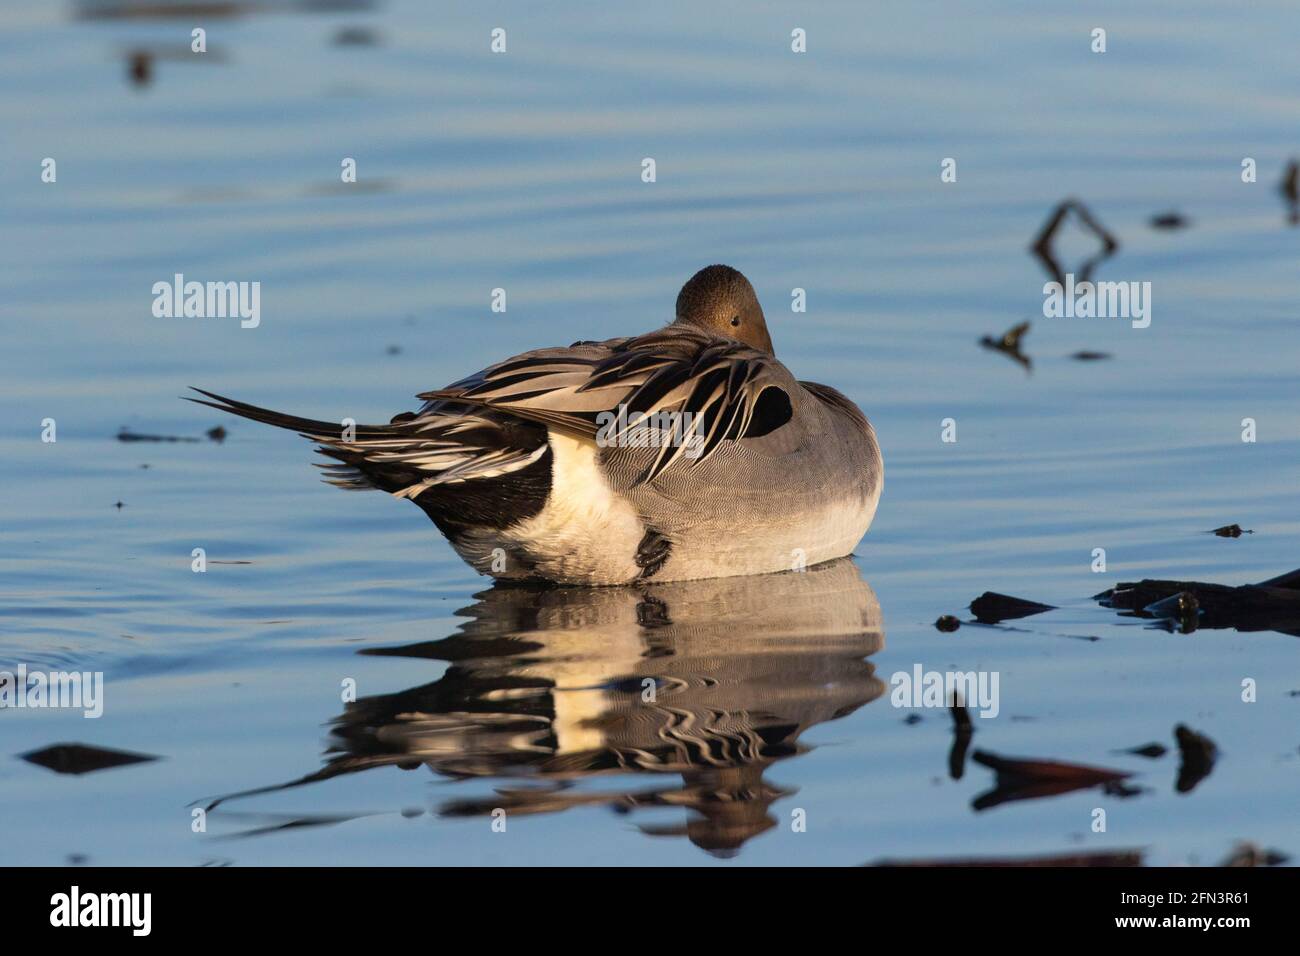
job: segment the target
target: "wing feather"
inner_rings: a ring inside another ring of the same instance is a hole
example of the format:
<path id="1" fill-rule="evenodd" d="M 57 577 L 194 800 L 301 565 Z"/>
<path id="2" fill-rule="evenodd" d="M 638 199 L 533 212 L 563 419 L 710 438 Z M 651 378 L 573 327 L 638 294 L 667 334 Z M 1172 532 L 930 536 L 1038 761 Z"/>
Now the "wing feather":
<path id="1" fill-rule="evenodd" d="M 620 404 L 631 414 L 677 413 L 683 428 L 679 440 L 665 444 L 638 480 L 647 482 L 683 458 L 701 462 L 727 441 L 743 439 L 754 422 L 760 396 L 769 389 L 779 389 L 784 397 L 784 421 L 764 421 L 765 432 L 781 425 L 790 418 L 790 391 L 797 386 L 771 354 L 690 327 L 674 325 L 648 335 L 599 343 L 579 343 L 567 349 L 547 349 L 511 358 L 447 388 L 421 394 L 429 412 L 445 401 L 494 409 L 593 439 L 597 438 L 601 413 L 617 414 Z M 610 435 L 616 441 L 626 430 Z"/>

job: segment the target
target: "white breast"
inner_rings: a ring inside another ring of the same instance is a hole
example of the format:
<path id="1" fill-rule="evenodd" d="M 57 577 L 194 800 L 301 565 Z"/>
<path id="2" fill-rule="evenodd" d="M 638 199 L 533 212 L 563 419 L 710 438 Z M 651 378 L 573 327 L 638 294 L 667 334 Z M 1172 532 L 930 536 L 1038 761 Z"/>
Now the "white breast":
<path id="1" fill-rule="evenodd" d="M 553 456 L 551 492 L 540 513 L 506 530 L 473 532 L 454 543 L 461 556 L 479 570 L 501 578 L 519 578 L 539 574 L 551 580 L 575 584 L 619 584 L 634 580 L 641 571 L 634 558 L 646 529 L 631 504 L 612 490 L 597 462 L 598 448 L 594 442 L 550 429 L 547 434 Z M 512 556 L 526 554 L 527 563 Z"/>

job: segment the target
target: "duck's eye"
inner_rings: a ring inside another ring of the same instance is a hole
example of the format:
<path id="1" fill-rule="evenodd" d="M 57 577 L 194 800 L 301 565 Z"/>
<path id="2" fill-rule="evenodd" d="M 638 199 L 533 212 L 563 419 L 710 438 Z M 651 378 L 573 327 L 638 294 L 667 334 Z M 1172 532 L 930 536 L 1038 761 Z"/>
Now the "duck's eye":
<path id="1" fill-rule="evenodd" d="M 730 323 L 732 327 L 738 327 L 740 324 L 740 316 L 733 316 Z"/>

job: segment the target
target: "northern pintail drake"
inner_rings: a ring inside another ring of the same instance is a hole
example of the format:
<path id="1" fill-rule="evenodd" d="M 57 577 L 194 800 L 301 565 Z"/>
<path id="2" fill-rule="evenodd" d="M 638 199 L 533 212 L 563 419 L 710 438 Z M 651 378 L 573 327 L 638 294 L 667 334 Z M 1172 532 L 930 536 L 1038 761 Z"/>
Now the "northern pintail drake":
<path id="1" fill-rule="evenodd" d="M 419 394 L 421 409 L 396 415 L 388 425 L 341 425 L 283 414 L 199 390 L 211 407 L 301 433 L 329 458 L 327 481 L 344 488 L 382 490 L 420 505 L 469 565 L 496 578 L 580 585 L 619 585 L 643 580 L 670 581 L 796 570 L 850 554 L 872 522 L 883 484 L 883 464 L 873 428 L 857 406 L 832 387 L 796 380 L 775 356 L 762 308 L 748 279 L 730 267 L 713 264 L 682 286 L 673 323 L 648 334 L 535 350 L 509 358 L 442 389 Z"/>

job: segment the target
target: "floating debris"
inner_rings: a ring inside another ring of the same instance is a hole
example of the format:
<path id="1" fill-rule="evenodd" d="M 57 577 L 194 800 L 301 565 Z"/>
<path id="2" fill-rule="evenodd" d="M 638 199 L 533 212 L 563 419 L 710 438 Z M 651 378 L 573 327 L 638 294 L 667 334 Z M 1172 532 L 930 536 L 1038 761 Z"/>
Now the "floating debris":
<path id="1" fill-rule="evenodd" d="M 114 506 L 118 511 L 125 507 L 124 503 L 118 499 Z"/>
<path id="2" fill-rule="evenodd" d="M 1016 361 L 1028 370 L 1032 370 L 1032 360 L 1021 351 L 1021 341 L 1031 326 L 1031 322 L 1025 321 L 1009 329 L 998 338 L 986 335 L 979 340 L 979 344 L 988 349 L 1000 352 Z"/>
<path id="3" fill-rule="evenodd" d="M 923 719 L 921 715 L 913 713 L 906 716 L 903 722 L 907 725 L 912 726 L 922 722 Z"/>
<path id="4" fill-rule="evenodd" d="M 1077 361 L 1098 361 L 1110 359 L 1112 357 L 1111 353 L 1095 351 L 1082 350 L 1074 353 L 1069 357 Z"/>
<path id="5" fill-rule="evenodd" d="M 1176 230 L 1184 228 L 1190 225 L 1190 220 L 1174 210 L 1166 213 L 1156 215 L 1151 218 L 1150 223 L 1152 228 L 1163 230 Z"/>
<path id="6" fill-rule="evenodd" d="M 62 743 L 20 755 L 21 759 L 61 774 L 77 775 L 111 768 L 160 759 L 156 756 L 109 749 L 90 745 L 71 743 Z"/>
<path id="7" fill-rule="evenodd" d="M 1118 796 L 1130 796 L 1140 791 L 1120 786 L 1132 773 L 1048 760 L 1004 758 L 985 751 L 976 751 L 971 755 L 974 761 L 996 771 L 996 787 L 972 801 L 973 810 L 988 809 L 1006 802 L 1055 796 L 1076 790 L 1104 786 L 1108 793 Z"/>
<path id="8" fill-rule="evenodd" d="M 146 50 L 133 50 L 128 55 L 128 74 L 133 84 L 141 87 L 149 85 L 152 80 L 153 70 L 153 56 Z"/>
<path id="9" fill-rule="evenodd" d="M 1180 793 L 1188 793 L 1202 780 L 1210 774 L 1217 756 L 1217 746 L 1207 737 L 1194 731 L 1182 724 L 1178 724 L 1174 731 L 1182 759 L 1176 784 L 1176 791 Z"/>
<path id="10" fill-rule="evenodd" d="M 195 56 L 188 37 L 181 43 L 149 46 L 133 46 L 122 50 L 121 55 L 125 61 L 127 78 L 133 86 L 142 89 L 153 84 L 157 67 L 164 62 L 207 65 L 222 64 L 229 61 L 225 51 L 214 47 L 210 48 L 201 56 Z"/>
<path id="11" fill-rule="evenodd" d="M 332 43 L 336 46 L 378 46 L 380 39 L 377 32 L 367 27 L 354 25 L 341 27 L 333 36 Z"/>
<path id="12" fill-rule="evenodd" d="M 137 442 L 160 443 L 199 443 L 201 439 L 190 436 L 161 435 L 133 433 L 124 425 L 116 435 L 118 441 L 130 443 Z M 222 426 L 218 425 L 206 431 L 205 435 L 209 440 L 219 443 L 223 442 L 228 435 L 227 430 Z"/>
<path id="13" fill-rule="evenodd" d="M 986 592 L 969 604 L 970 610 L 974 613 L 978 622 L 988 624 L 994 624 L 1006 620 L 1022 618 L 1055 609 L 1051 606 L 992 592 Z"/>
<path id="14" fill-rule="evenodd" d="M 1167 752 L 1167 748 L 1163 745 L 1157 742 L 1153 742 L 1142 746 L 1119 751 L 1115 753 L 1129 754 L 1154 759 L 1161 757 Z"/>
<path id="15" fill-rule="evenodd" d="M 402 347 L 399 345 L 389 345 L 386 350 L 386 354 L 390 356 L 396 356 L 402 354 Z"/>
<path id="16" fill-rule="evenodd" d="M 376 5 L 375 0 L 298 0 L 292 4 L 273 5 L 255 0 L 211 0 L 199 3 L 180 3 L 173 0 L 77 0 L 73 6 L 73 18 L 83 20 L 107 20 L 180 19 L 188 22 L 198 14 L 208 19 L 227 19 L 270 11 L 285 10 L 307 13 L 313 12 L 338 13 L 371 11 Z"/>
<path id="17" fill-rule="evenodd" d="M 1066 281 L 1064 272 L 1054 252 L 1053 243 L 1056 234 L 1068 216 L 1073 213 L 1083 226 L 1097 237 L 1101 243 L 1100 251 L 1084 262 L 1076 272 L 1078 282 L 1090 281 L 1091 274 L 1100 263 L 1114 254 L 1120 246 L 1117 238 L 1107 230 L 1082 202 L 1071 198 L 1059 203 L 1047 220 L 1030 248 L 1053 279 L 1063 285 Z"/>
<path id="18" fill-rule="evenodd" d="M 1281 865 L 1289 861 L 1289 856 L 1275 850 L 1261 848 L 1252 843 L 1243 841 L 1239 843 L 1231 854 L 1219 865 L 1223 867 L 1245 867 L 1276 866 Z"/>
<path id="19" fill-rule="evenodd" d="M 992 347 L 1009 351 L 1019 351 L 1022 339 L 1031 327 L 1032 323 L 1028 320 L 1012 327 L 996 340 L 989 336 L 983 337 L 982 342 Z"/>
<path id="20" fill-rule="evenodd" d="M 1208 532 L 1220 537 L 1237 538 L 1244 534 L 1253 534 L 1254 530 L 1244 530 L 1236 523 L 1220 527 Z"/>
<path id="21" fill-rule="evenodd" d="M 1104 785 L 1103 789 L 1107 795 L 1117 797 L 1122 799 L 1137 796 L 1144 792 L 1143 788 L 1127 784 L 1123 782 L 1116 782 Z"/>
<path id="22" fill-rule="evenodd" d="M 934 623 L 935 628 L 941 632 L 950 633 L 959 629 L 961 625 L 960 620 L 952 615 L 942 615 Z"/>
<path id="23" fill-rule="evenodd" d="M 1062 780 L 1089 786 L 1123 780 L 1133 776 L 1128 772 L 1116 771 L 1059 761 L 1002 757 L 986 751 L 978 751 L 972 756 L 975 761 L 994 770 L 1000 776 L 1032 781 L 1055 781 Z"/>
<path id="24" fill-rule="evenodd" d="M 1300 637 L 1300 569 L 1257 584 L 1235 587 L 1210 583 L 1148 579 L 1138 582 L 1123 582 L 1093 597 L 1100 603 L 1127 615 L 1150 619 L 1159 616 L 1151 608 L 1172 597 L 1188 594 L 1195 598 L 1199 611 L 1197 627 L 1212 629 L 1232 628 L 1244 632 L 1271 630 Z"/>
<path id="25" fill-rule="evenodd" d="M 1067 854 L 1030 857 L 1002 857 L 892 860 L 884 859 L 870 865 L 878 867 L 944 867 L 948 868 L 1067 867 L 1138 867 L 1142 865 L 1144 850 L 1106 850 Z"/>
<path id="26" fill-rule="evenodd" d="M 117 440 L 124 442 L 156 442 L 161 443 L 165 442 L 176 443 L 180 442 L 189 443 L 197 443 L 201 439 L 185 436 L 175 436 L 140 434 L 131 432 L 124 426 L 116 436 Z"/>
<path id="27" fill-rule="evenodd" d="M 963 777 L 966 755 L 974 730 L 973 723 L 965 706 L 957 700 L 949 709 L 954 723 L 954 738 L 952 747 L 949 754 L 949 773 L 952 780 L 959 780 Z"/>
<path id="28" fill-rule="evenodd" d="M 1144 613 L 1154 618 L 1164 620 L 1173 625 L 1183 634 L 1189 634 L 1196 630 L 1201 612 L 1199 602 L 1195 594 L 1189 591 L 1183 591 L 1143 608 Z"/>
<path id="29" fill-rule="evenodd" d="M 1279 188 L 1288 205 L 1288 221 L 1292 224 L 1300 223 L 1300 162 L 1293 160 L 1288 164 Z"/>

